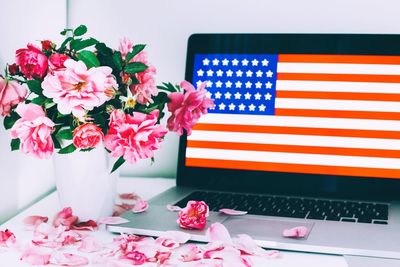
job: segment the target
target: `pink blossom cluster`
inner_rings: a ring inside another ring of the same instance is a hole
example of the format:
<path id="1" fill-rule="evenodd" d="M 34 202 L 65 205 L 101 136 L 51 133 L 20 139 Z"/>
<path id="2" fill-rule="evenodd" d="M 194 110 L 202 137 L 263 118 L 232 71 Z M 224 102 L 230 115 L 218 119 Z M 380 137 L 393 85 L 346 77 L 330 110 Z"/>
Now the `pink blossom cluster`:
<path id="1" fill-rule="evenodd" d="M 14 63 L 8 66 L 4 77 L 0 75 L 0 115 L 6 116 L 6 127 L 11 128 L 12 148 L 40 158 L 49 158 L 58 149 L 65 149 L 61 153 L 69 153 L 77 149 L 86 151 L 97 147 L 102 141 L 112 156 L 133 163 L 140 159 L 153 158 L 155 150 L 159 149 L 168 129 L 182 135 L 185 131 L 189 136 L 196 122 L 213 106 L 213 100 L 209 99 L 203 83 L 197 90 L 193 85 L 186 81 L 167 90 L 156 86 L 155 77 L 156 69 L 149 61 L 143 45 L 135 45 L 127 38 L 122 39 L 117 50 L 112 49 L 92 38 L 86 39 L 79 37 L 87 31 L 86 26 L 80 25 L 73 37 L 66 37 L 64 44 L 59 47 L 50 40 L 41 40 L 41 48 L 32 44 L 17 50 Z M 164 108 L 166 104 L 171 114 L 167 121 L 167 127 L 160 125 L 160 120 L 164 115 Z M 62 147 L 66 140 L 72 140 L 70 147 Z M 76 30 L 66 29 L 66 32 Z"/>

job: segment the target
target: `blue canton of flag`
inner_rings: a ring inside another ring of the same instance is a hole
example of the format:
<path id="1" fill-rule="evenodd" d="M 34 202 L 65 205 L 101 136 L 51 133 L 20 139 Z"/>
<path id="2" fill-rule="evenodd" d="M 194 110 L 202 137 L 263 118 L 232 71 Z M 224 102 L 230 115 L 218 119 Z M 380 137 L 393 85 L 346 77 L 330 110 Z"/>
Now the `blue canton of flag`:
<path id="1" fill-rule="evenodd" d="M 206 88 L 209 92 L 208 96 L 214 99 L 215 107 L 208 112 L 213 113 L 240 114 L 274 115 L 275 111 L 275 103 L 277 72 L 277 66 L 278 56 L 265 54 L 196 54 L 195 58 L 193 78 L 193 83 L 199 86 L 203 81 L 207 83 Z"/>

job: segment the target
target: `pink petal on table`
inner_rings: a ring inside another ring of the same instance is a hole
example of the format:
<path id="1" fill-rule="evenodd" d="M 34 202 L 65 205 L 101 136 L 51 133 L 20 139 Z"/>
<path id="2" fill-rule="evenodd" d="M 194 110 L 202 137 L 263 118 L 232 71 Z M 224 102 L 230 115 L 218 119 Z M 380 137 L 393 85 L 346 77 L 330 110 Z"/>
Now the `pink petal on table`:
<path id="1" fill-rule="evenodd" d="M 29 247 L 23 251 L 21 256 L 21 260 L 31 265 L 45 265 L 49 264 L 49 262 L 51 255 L 44 252 L 44 251 L 37 249 L 33 247 Z"/>
<path id="2" fill-rule="evenodd" d="M 134 208 L 134 205 L 125 203 L 121 204 L 116 204 L 114 207 L 113 217 L 114 216 L 118 216 L 125 212 L 130 210 Z"/>
<path id="3" fill-rule="evenodd" d="M 32 240 L 32 244 L 36 245 L 34 246 L 49 248 L 54 249 L 62 247 L 62 244 L 58 242 L 51 240 L 44 240 L 38 241 Z"/>
<path id="4" fill-rule="evenodd" d="M 134 205 L 134 207 L 130 210 L 134 213 L 140 213 L 146 211 L 149 207 L 148 202 L 146 200 L 140 199 L 139 200 L 138 199 Z"/>
<path id="5" fill-rule="evenodd" d="M 260 256 L 266 258 L 278 258 L 280 254 L 280 252 L 275 250 L 266 250 L 258 246 L 254 240 L 249 236 L 245 234 L 241 234 L 234 238 L 233 239 L 234 247 L 242 252 L 242 254 L 253 255 Z"/>
<path id="6" fill-rule="evenodd" d="M 68 230 L 70 231 L 66 231 L 59 233 L 56 240 L 60 242 L 61 242 L 62 246 L 72 245 L 76 245 L 75 244 L 83 239 L 83 237 L 79 232 L 72 230 Z"/>
<path id="7" fill-rule="evenodd" d="M 102 245 L 93 237 L 92 236 L 88 236 L 82 240 L 81 246 L 78 249 L 78 251 L 89 253 L 96 252 L 102 249 Z"/>
<path id="8" fill-rule="evenodd" d="M 83 231 L 81 230 L 93 231 L 97 230 L 98 226 L 96 222 L 93 220 L 88 220 L 88 221 L 76 223 L 70 227 L 74 230 L 78 230 Z"/>
<path id="9" fill-rule="evenodd" d="M 207 230 L 206 234 L 209 239 L 211 242 L 218 241 L 231 243 L 233 241 L 232 240 L 228 231 L 225 227 L 225 226 L 220 223 L 216 222 L 218 223 L 213 223 Z"/>
<path id="10" fill-rule="evenodd" d="M 57 252 L 52 255 L 51 254 L 50 262 L 51 264 L 63 266 L 78 266 L 87 265 L 89 262 L 87 258 L 85 257 L 74 254 L 68 253 Z"/>
<path id="11" fill-rule="evenodd" d="M 123 194 L 119 194 L 119 198 L 123 200 L 136 200 L 141 199 L 141 197 L 135 193 L 121 193 Z"/>
<path id="12" fill-rule="evenodd" d="M 12 246 L 16 243 L 16 239 L 15 236 L 10 230 L 6 229 L 5 231 L 0 231 L 0 246 L 4 246 L 8 247 Z"/>
<path id="13" fill-rule="evenodd" d="M 77 221 L 78 217 L 73 215 L 72 210 L 70 207 L 66 207 L 57 213 L 53 221 L 53 226 L 58 227 L 56 226 L 62 225 L 68 227 L 68 228 L 73 225 Z"/>
<path id="14" fill-rule="evenodd" d="M 167 210 L 174 212 L 180 212 L 178 211 L 182 210 L 182 208 L 178 206 L 174 206 L 174 205 L 169 204 L 166 206 Z"/>
<path id="15" fill-rule="evenodd" d="M 129 222 L 130 221 L 126 219 L 118 216 L 114 216 L 110 217 L 106 217 L 102 218 L 97 222 L 100 224 L 104 224 L 113 225 L 125 223 Z"/>
<path id="16" fill-rule="evenodd" d="M 190 238 L 190 235 L 186 233 L 178 231 L 167 231 L 162 234 L 156 239 L 156 243 L 164 247 L 169 248 L 176 248 L 180 246 L 180 244 L 186 243 Z"/>
<path id="17" fill-rule="evenodd" d="M 35 227 L 35 229 L 33 233 L 34 239 L 38 241 L 45 239 L 47 239 L 50 235 L 54 235 L 57 231 L 57 229 L 50 225 L 46 223 L 41 223 Z M 64 230 L 66 228 L 63 226 L 59 226 L 62 227 L 63 227 Z"/>
<path id="18" fill-rule="evenodd" d="M 180 261 L 187 262 L 196 261 L 201 259 L 202 257 L 201 253 L 202 251 L 198 245 L 191 243 L 190 244 L 186 244 L 174 250 L 174 256 L 177 256 Z"/>
<path id="19" fill-rule="evenodd" d="M 27 226 L 36 226 L 42 223 L 46 223 L 48 221 L 48 217 L 40 216 L 27 216 L 23 221 L 23 223 Z"/>
<path id="20" fill-rule="evenodd" d="M 284 237 L 301 238 L 305 237 L 308 233 L 308 228 L 304 226 L 299 226 L 289 229 L 285 229 L 282 234 Z"/>
<path id="21" fill-rule="evenodd" d="M 224 214 L 227 215 L 235 216 L 240 215 L 245 215 L 249 212 L 245 211 L 243 211 L 231 209 L 220 209 L 219 212 Z"/>

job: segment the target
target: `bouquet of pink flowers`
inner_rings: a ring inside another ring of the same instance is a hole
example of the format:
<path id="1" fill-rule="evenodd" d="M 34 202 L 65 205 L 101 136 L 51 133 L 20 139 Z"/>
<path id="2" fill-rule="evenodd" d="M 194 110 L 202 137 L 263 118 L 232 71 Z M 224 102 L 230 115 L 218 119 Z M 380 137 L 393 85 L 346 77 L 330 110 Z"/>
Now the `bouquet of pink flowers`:
<path id="1" fill-rule="evenodd" d="M 144 44 L 133 45 L 126 37 L 121 42 L 118 50 L 114 50 L 96 39 L 83 37 L 87 30 L 86 26 L 82 25 L 74 29 L 66 29 L 60 33 L 66 38 L 60 46 L 48 40 L 41 41 L 41 48 L 30 44 L 16 51 L 16 63 L 7 66 L 4 77 L 0 76 L 0 113 L 4 117 L 4 127 L 11 130 L 11 150 L 21 150 L 25 153 L 41 158 L 49 158 L 56 149 L 60 154 L 70 153 L 76 150 L 87 151 L 92 149 L 102 142 L 112 157 L 119 157 L 114 166 L 113 171 L 125 162 L 134 163 L 139 159 L 152 158 L 154 150 L 158 149 L 168 129 L 181 135 L 185 131 L 189 134 L 201 115 L 207 113 L 207 109 L 213 106 L 213 101 L 206 96 L 205 83 L 196 90 L 189 82 L 183 81 L 180 86 L 166 83 L 156 87 L 154 76 L 157 70 L 148 61 Z M 167 121 L 167 127 L 160 124 L 166 104 L 171 114 Z"/>

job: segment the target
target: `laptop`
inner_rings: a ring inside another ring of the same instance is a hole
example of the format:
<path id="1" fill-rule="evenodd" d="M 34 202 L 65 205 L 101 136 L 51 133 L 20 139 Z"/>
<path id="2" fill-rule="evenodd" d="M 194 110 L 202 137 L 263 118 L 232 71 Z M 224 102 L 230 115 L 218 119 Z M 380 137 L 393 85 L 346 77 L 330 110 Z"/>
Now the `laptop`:
<path id="1" fill-rule="evenodd" d="M 195 34 L 189 37 L 186 66 L 186 79 L 198 85 L 206 81 L 210 97 L 215 98 L 215 107 L 202 117 L 190 136 L 181 136 L 180 143 L 177 178 L 177 186 L 152 199 L 149 210 L 141 214 L 125 213 L 128 223 L 108 227 L 109 231 L 156 236 L 167 230 L 179 230 L 189 232 L 193 241 L 206 242 L 205 230 L 182 230 L 176 222 L 177 214 L 166 209 L 167 204 L 185 207 L 188 200 L 205 200 L 211 211 L 207 223 L 219 222 L 225 225 L 232 235 L 244 233 L 249 234 L 260 246 L 268 248 L 323 253 L 400 259 L 400 35 L 334 34 Z M 282 237 L 282 230 L 305 225 L 310 231 L 306 237 L 299 239 Z M 228 216 L 217 212 L 223 207 L 249 212 L 243 216 Z"/>

